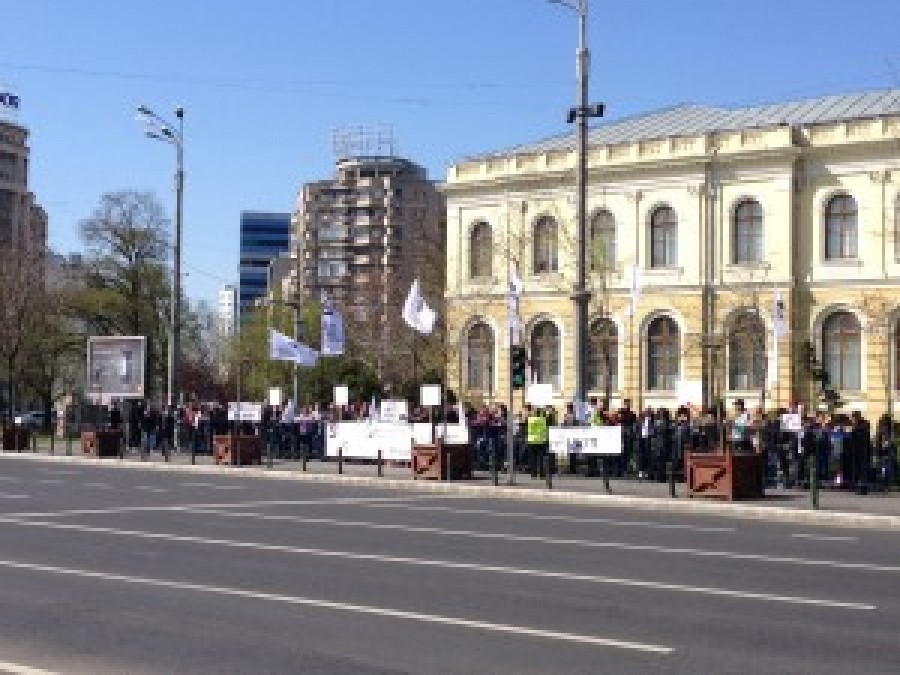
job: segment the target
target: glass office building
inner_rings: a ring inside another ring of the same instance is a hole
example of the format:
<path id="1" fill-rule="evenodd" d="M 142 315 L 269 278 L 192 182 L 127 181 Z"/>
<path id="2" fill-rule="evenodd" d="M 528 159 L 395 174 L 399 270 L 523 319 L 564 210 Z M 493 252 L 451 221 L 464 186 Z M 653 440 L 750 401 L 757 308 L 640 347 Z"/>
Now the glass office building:
<path id="1" fill-rule="evenodd" d="M 240 277 L 239 300 L 241 314 L 251 307 L 258 298 L 265 296 L 267 289 L 269 263 L 281 254 L 288 252 L 290 243 L 290 223 L 291 217 L 289 213 L 254 212 L 246 211 L 241 213 L 240 230 Z"/>

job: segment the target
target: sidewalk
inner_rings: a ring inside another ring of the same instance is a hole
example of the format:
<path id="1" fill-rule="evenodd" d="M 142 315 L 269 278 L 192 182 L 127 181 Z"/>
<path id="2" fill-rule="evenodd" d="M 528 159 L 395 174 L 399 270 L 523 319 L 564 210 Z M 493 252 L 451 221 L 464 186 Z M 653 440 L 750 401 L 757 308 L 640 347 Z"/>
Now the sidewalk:
<path id="1" fill-rule="evenodd" d="M 474 497 L 511 499 L 652 510 L 824 525 L 900 530 L 900 493 L 859 495 L 842 491 L 821 490 L 819 510 L 812 510 L 808 491 L 770 488 L 764 499 L 735 502 L 686 498 L 685 484 L 676 483 L 676 499 L 670 497 L 668 484 L 626 479 L 610 479 L 610 493 L 605 492 L 602 478 L 562 475 L 553 476 L 552 491 L 543 479 L 533 479 L 528 474 L 516 473 L 514 486 L 508 486 L 506 473 L 499 474 L 497 487 L 493 486 L 489 472 L 478 472 L 473 480 L 449 482 L 416 481 L 407 467 L 384 466 L 382 479 L 378 477 L 376 465 L 344 462 L 342 475 L 338 474 L 337 461 L 310 460 L 304 473 L 301 461 L 274 459 L 272 470 L 268 468 L 265 455 L 262 466 L 214 466 L 210 455 L 196 455 L 196 465 L 192 467 L 190 453 L 175 453 L 169 463 L 157 453 L 143 459 L 137 451 L 128 451 L 123 460 L 116 458 L 98 460 L 81 457 L 79 443 L 73 442 L 70 456 L 66 455 L 66 443 L 56 443 L 51 457 L 49 441 L 42 439 L 37 452 L 2 453 L 0 459 L 7 456 L 66 462 L 87 462 L 113 466 L 120 464 L 133 468 L 231 474 L 292 480 L 323 481 L 389 489 L 406 489 Z"/>

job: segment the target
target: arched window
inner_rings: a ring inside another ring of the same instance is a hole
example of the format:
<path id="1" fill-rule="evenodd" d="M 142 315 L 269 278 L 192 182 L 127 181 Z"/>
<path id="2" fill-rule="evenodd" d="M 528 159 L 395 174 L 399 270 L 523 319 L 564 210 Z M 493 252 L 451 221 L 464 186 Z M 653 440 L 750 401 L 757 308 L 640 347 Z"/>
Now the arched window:
<path id="1" fill-rule="evenodd" d="M 544 320 L 535 326 L 531 336 L 531 356 L 534 381 L 539 384 L 552 384 L 554 388 L 559 388 L 560 354 L 560 343 L 558 327 L 551 321 Z"/>
<path id="2" fill-rule="evenodd" d="M 618 341 L 617 328 L 614 322 L 607 318 L 595 320 L 590 328 L 588 348 L 588 389 L 595 391 L 606 391 L 608 385 L 610 391 L 616 391 L 618 387 L 617 377 L 618 367 Z"/>
<path id="3" fill-rule="evenodd" d="M 650 261 L 651 267 L 669 267 L 677 265 L 677 217 L 674 210 L 666 205 L 656 209 L 651 216 L 650 233 Z"/>
<path id="4" fill-rule="evenodd" d="M 604 272 L 613 268 L 616 261 L 616 233 L 615 220 L 612 214 L 606 210 L 600 210 L 592 216 L 590 224 L 590 251 L 589 256 L 591 272 Z"/>
<path id="5" fill-rule="evenodd" d="M 470 232 L 469 245 L 470 278 L 477 279 L 490 278 L 492 274 L 492 240 L 491 227 L 487 222 L 479 221 L 474 224 Z"/>
<path id="6" fill-rule="evenodd" d="M 895 323 L 893 328 L 894 332 L 894 361 L 893 365 L 894 381 L 894 390 L 900 390 L 900 318 Z"/>
<path id="7" fill-rule="evenodd" d="M 857 391 L 861 389 L 861 330 L 857 319 L 851 312 L 841 311 L 830 315 L 822 325 L 822 363 L 827 374 L 830 387 L 839 390 Z"/>
<path id="8" fill-rule="evenodd" d="M 492 390 L 494 368 L 493 364 L 494 346 L 493 333 L 490 327 L 483 323 L 477 323 L 469 329 L 466 340 L 467 370 L 467 381 L 468 389 L 483 392 L 488 392 Z"/>
<path id="9" fill-rule="evenodd" d="M 647 343 L 647 385 L 649 390 L 659 390 L 674 391 L 677 387 L 677 383 L 679 376 L 680 354 L 680 335 L 678 327 L 674 320 L 669 317 L 659 317 L 654 319 L 648 328 Z"/>
<path id="10" fill-rule="evenodd" d="M 824 215 L 825 233 L 825 259 L 838 259 L 855 258 L 857 254 L 857 208 L 856 201 L 849 195 L 836 195 L 829 200 L 826 206 Z"/>
<path id="11" fill-rule="evenodd" d="M 739 202 L 734 212 L 733 233 L 733 263 L 738 264 L 762 262 L 763 258 L 763 213 L 761 205 L 756 200 L 749 199 Z"/>
<path id="12" fill-rule="evenodd" d="M 763 324 L 759 318 L 751 314 L 743 314 L 734 321 L 728 336 L 728 359 L 729 389 L 734 390 L 741 390 L 760 389 L 765 386 L 766 366 L 766 348 L 765 344 L 767 333 Z"/>
<path id="13" fill-rule="evenodd" d="M 533 258 L 533 273 L 538 274 L 544 274 L 558 271 L 558 240 L 557 223 L 552 217 L 543 216 L 534 225 Z"/>

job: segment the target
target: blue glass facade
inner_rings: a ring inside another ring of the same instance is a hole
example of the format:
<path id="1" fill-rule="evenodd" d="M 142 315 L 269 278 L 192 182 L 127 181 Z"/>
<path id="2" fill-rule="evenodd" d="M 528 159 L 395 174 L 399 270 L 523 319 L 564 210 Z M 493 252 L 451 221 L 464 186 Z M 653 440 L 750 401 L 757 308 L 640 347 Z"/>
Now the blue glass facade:
<path id="1" fill-rule="evenodd" d="M 240 224 L 240 269 L 239 306 L 242 314 L 258 298 L 265 295 L 267 289 L 268 271 L 270 262 L 281 254 L 288 252 L 290 241 L 290 221 L 291 217 L 289 213 L 249 212 L 242 212 Z"/>

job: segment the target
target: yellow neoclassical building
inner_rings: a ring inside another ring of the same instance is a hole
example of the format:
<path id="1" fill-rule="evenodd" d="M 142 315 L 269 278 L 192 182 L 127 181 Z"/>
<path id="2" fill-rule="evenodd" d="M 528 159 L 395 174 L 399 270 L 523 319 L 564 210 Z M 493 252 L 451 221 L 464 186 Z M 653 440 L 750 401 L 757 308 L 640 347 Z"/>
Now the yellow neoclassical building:
<path id="1" fill-rule="evenodd" d="M 818 405 L 823 370 L 829 387 L 839 393 L 845 409 L 876 416 L 900 404 L 900 145 L 900 89 L 732 109 L 687 104 L 598 126 L 589 134 L 588 227 L 589 284 L 592 289 L 587 381 L 592 396 L 609 397 L 613 407 L 628 397 L 635 408 L 745 399 L 749 405 L 784 406 L 794 401 Z M 468 400 L 506 401 L 509 383 L 508 268 L 515 265 L 523 282 L 519 305 L 521 331 L 512 336 L 528 348 L 531 381 L 551 384 L 558 406 L 573 399 L 575 370 L 573 285 L 575 281 L 575 138 L 570 134 L 460 161 L 449 168 L 444 190 L 448 205 L 447 299 L 450 386 Z"/>

